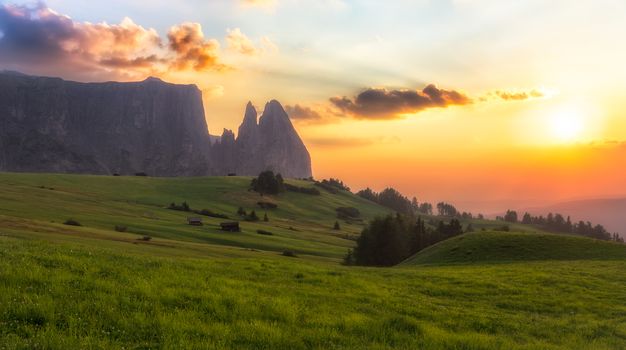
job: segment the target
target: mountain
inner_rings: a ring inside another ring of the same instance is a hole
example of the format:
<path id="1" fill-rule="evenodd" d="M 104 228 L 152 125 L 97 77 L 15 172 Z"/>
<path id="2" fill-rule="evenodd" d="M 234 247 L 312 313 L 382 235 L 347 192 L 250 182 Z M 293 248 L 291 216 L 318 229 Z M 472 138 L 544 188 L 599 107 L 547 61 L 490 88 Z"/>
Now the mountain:
<path id="1" fill-rule="evenodd" d="M 167 83 L 157 78 L 149 78 L 140 82 L 79 83 L 55 78 L 30 76 L 11 72 L 0 72 L 0 171 L 108 174 L 132 174 L 141 172 L 156 176 L 184 176 L 223 175 L 234 172 L 240 175 L 256 175 L 263 170 L 270 169 L 289 177 L 311 177 L 310 155 L 278 101 L 271 101 L 258 126 L 254 107 L 249 103 L 238 139 L 229 129 L 219 138 L 209 135 L 203 107 L 201 91 L 194 85 L 181 85 Z"/>

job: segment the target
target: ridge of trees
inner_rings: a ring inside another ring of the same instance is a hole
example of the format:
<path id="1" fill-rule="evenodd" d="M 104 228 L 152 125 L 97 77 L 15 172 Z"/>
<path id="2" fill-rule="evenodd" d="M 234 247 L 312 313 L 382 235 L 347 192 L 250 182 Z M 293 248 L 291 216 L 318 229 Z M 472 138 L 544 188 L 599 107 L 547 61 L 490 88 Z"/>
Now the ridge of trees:
<path id="1" fill-rule="evenodd" d="M 556 214 L 550 213 L 546 216 L 533 216 L 527 212 L 519 219 L 517 211 L 512 210 L 507 210 L 506 214 L 502 217 L 498 217 L 497 219 L 513 223 L 518 223 L 530 225 L 535 225 L 550 231 L 576 234 L 601 240 L 623 242 L 625 240 L 617 234 L 608 232 L 602 225 L 598 224 L 594 225 L 588 221 L 584 221 L 572 222 L 569 216 L 565 217 L 561 214 L 557 213 Z"/>
<path id="2" fill-rule="evenodd" d="M 357 244 L 354 250 L 349 250 L 344 259 L 345 265 L 382 266 L 392 266 L 398 264 L 419 251 L 427 247 L 449 238 L 462 234 L 464 231 L 458 219 L 454 218 L 447 222 L 441 221 L 434 227 L 427 225 L 423 218 L 409 215 L 404 215 L 398 214 L 375 218 L 365 227 L 357 240 Z"/>

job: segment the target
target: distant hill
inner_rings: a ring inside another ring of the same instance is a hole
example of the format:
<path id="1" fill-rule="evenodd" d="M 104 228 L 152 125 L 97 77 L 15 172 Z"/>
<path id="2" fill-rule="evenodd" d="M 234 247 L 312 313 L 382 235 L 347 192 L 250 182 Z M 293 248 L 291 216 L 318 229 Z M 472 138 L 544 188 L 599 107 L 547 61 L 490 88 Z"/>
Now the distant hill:
<path id="1" fill-rule="evenodd" d="M 464 234 L 444 241 L 423 250 L 406 260 L 402 265 L 406 266 L 428 264 L 465 263 L 481 263 L 527 261 L 550 260 L 615 260 L 626 259 L 626 245 L 617 243 L 596 240 L 584 237 L 556 234 L 507 232 L 477 232 Z"/>
<path id="2" fill-rule="evenodd" d="M 568 201 L 547 206 L 530 208 L 521 210 L 522 214 L 525 210 L 534 215 L 545 215 L 551 212 L 571 216 L 573 222 L 581 220 L 603 225 L 610 232 L 617 232 L 626 237 L 626 197 L 623 198 L 596 199 Z"/>

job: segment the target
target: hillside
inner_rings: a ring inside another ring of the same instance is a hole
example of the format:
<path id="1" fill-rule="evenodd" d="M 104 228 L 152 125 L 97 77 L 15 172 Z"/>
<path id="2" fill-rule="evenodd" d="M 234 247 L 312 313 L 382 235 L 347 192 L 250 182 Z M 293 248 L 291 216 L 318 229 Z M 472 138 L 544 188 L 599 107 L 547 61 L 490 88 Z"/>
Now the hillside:
<path id="1" fill-rule="evenodd" d="M 275 196 L 262 196 L 249 190 L 250 177 L 163 178 L 41 174 L 20 174 L 0 173 L 0 224 L 4 231 L 19 234 L 51 234 L 59 236 L 99 237 L 103 240 L 125 240 L 134 244 L 139 236 L 148 235 L 156 239 L 145 244 L 167 244 L 200 243 L 280 252 L 291 249 L 297 253 L 335 259 L 340 259 L 353 244 L 353 240 L 368 219 L 387 212 L 384 208 L 344 191 L 334 195 L 322 189 L 319 196 L 288 192 Z M 186 201 L 192 209 L 206 209 L 219 214 L 227 215 L 229 220 L 203 216 L 204 227 L 188 226 L 186 218 L 197 214 L 166 209 L 171 202 L 179 204 Z M 350 223 L 341 220 L 342 230 L 332 230 L 337 217 L 337 207 L 355 207 L 361 212 L 361 220 Z M 236 213 L 240 206 L 248 212 L 254 210 L 261 219 L 266 212 L 270 221 L 244 222 Z M 242 220 L 240 233 L 222 232 L 218 223 L 231 220 Z M 259 201 L 276 203 L 279 208 L 264 210 L 258 206 Z M 313 187 L 313 182 L 289 180 L 294 186 Z M 68 219 L 77 220 L 83 227 L 62 225 Z M 128 232 L 121 233 L 114 230 L 115 226 L 125 226 Z M 259 229 L 271 232 L 271 236 L 257 234 Z"/>
<path id="2" fill-rule="evenodd" d="M 577 237 L 524 233 L 478 233 L 461 236 L 424 250 L 409 267 L 391 268 L 348 267 L 337 264 L 367 220 L 388 210 L 346 192 L 334 194 L 322 190 L 320 196 L 292 193 L 263 197 L 247 190 L 250 177 L 163 178 L 0 173 L 0 348 L 29 348 L 63 349 L 80 348 L 133 349 L 163 348 L 256 349 L 577 349 L 622 349 L 626 347 L 625 313 L 626 263 L 622 247 Z M 267 211 L 270 222 L 242 222 L 242 233 L 221 232 L 216 226 L 224 219 L 203 217 L 205 226 L 188 226 L 185 220 L 189 213 L 167 209 L 168 203 L 186 201 L 193 209 L 205 209 L 235 217 L 239 205 L 262 215 L 258 200 L 275 202 L 279 208 Z M 341 221 L 341 231 L 332 230 L 338 206 L 358 207 L 363 220 Z M 474 227 L 488 230 L 503 223 L 473 220 Z M 467 246 L 476 252 L 477 260 L 466 259 Z M 288 181 L 296 186 L 313 187 L 309 181 Z M 70 218 L 83 224 L 79 227 L 61 224 Z M 282 255 L 285 249 L 295 251 L 297 258 Z M 115 232 L 114 225 L 127 226 L 127 232 Z M 274 233 L 270 236 L 257 234 L 258 228 Z M 513 224 L 511 230 L 533 229 Z M 139 240 L 144 234 L 153 237 L 150 241 Z M 457 263 L 446 267 L 447 260 Z"/>
<path id="3" fill-rule="evenodd" d="M 527 261 L 580 260 L 626 260 L 626 245 L 603 241 L 577 236 L 541 233 L 503 232 L 476 232 L 461 235 L 436 244 L 421 251 L 405 261 L 402 265 L 407 266 L 413 265 L 453 263 L 457 264 L 478 263 L 491 263 Z"/>

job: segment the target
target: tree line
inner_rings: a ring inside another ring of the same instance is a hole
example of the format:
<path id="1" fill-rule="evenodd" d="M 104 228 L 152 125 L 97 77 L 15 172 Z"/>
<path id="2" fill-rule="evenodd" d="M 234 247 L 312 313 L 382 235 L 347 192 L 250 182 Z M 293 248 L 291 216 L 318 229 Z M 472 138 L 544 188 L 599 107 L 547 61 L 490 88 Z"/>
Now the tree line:
<path id="1" fill-rule="evenodd" d="M 522 217 L 519 221 L 518 213 L 513 210 L 507 210 L 506 214 L 502 217 L 498 217 L 497 219 L 513 223 L 519 222 L 523 224 L 531 225 L 535 225 L 550 231 L 576 234 L 592 238 L 609 241 L 625 242 L 617 233 L 610 233 L 600 224 L 593 225 L 590 221 L 584 221 L 572 222 L 570 217 L 557 213 L 556 214 L 550 213 L 546 216 L 533 216 L 527 212 Z"/>
<path id="2" fill-rule="evenodd" d="M 452 219 L 448 222 L 440 221 L 434 228 L 419 217 L 397 213 L 396 215 L 388 215 L 384 217 L 378 217 L 371 221 L 358 238 L 354 250 L 349 250 L 344 260 L 344 264 L 351 265 L 376 266 L 394 266 L 421 250 L 436 243 L 463 233 L 463 228 L 458 219 Z"/>

